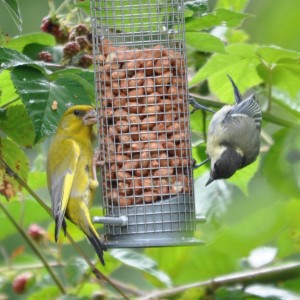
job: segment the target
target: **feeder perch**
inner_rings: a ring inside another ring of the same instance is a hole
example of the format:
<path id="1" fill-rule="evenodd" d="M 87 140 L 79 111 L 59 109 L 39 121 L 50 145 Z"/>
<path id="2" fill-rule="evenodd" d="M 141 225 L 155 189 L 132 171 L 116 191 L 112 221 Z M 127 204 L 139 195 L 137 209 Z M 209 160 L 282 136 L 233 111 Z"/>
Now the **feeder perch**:
<path id="1" fill-rule="evenodd" d="M 107 246 L 111 248 L 197 245 L 203 243 L 193 237 L 196 224 L 193 179 L 193 161 L 191 157 L 191 138 L 189 118 L 183 0 L 119 0 L 111 1 L 91 0 L 91 5 L 97 110 L 99 117 L 98 127 L 101 171 L 101 180 L 104 216 L 94 218 L 94 222 L 105 224 L 105 234 Z"/>

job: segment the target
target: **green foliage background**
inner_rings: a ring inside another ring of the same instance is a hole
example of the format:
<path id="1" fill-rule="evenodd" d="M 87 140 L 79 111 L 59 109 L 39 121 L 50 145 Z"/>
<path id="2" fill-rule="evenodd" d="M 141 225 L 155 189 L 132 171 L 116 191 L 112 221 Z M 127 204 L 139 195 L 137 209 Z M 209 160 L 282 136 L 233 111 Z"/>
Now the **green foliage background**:
<path id="1" fill-rule="evenodd" d="M 146 297 L 150 292 L 196 282 L 202 282 L 223 275 L 250 270 L 259 272 L 259 268 L 279 266 L 299 262 L 300 238 L 300 64 L 299 2 L 294 0 L 278 1 L 225 0 L 209 1 L 187 1 L 185 10 L 190 81 L 190 91 L 199 96 L 197 101 L 216 109 L 221 107 L 221 103 L 233 103 L 233 94 L 225 74 L 230 74 L 243 94 L 255 93 L 264 112 L 261 155 L 254 164 L 238 172 L 228 181 L 218 181 L 204 188 L 209 166 L 202 167 L 195 172 L 196 207 L 198 216 L 206 215 L 207 224 L 199 224 L 196 236 L 207 243 L 200 247 L 151 248 L 138 251 L 115 249 L 106 254 L 106 268 L 99 267 L 104 274 L 132 287 L 130 298 L 137 297 L 137 292 Z M 61 70 L 37 62 L 34 54 L 40 46 L 59 53 L 54 37 L 39 31 L 41 20 L 48 12 L 47 1 L 32 1 L 30 6 L 27 1 L 15 1 L 1 0 L 0 24 L 2 31 L 0 38 L 0 157 L 50 206 L 50 201 L 46 187 L 45 158 L 48 142 L 64 109 L 65 102 L 80 103 L 94 102 L 93 71 L 74 67 Z M 0 163 L 1 241 L 0 250 L 0 295 L 9 299 L 90 299 L 97 296 L 106 299 L 121 299 L 120 295 L 107 285 L 97 283 L 87 265 L 65 238 L 60 239 L 58 245 L 53 242 L 53 222 L 45 211 L 19 183 L 12 179 Z M 174 293 L 173 299 L 289 299 L 300 299 L 300 267 L 294 275 L 288 276 L 284 273 L 275 274 L 266 281 L 254 280 L 254 284 L 244 286 L 241 277 L 237 276 L 236 284 L 229 287 L 190 288 L 181 293 Z M 63 296 L 34 252 L 21 237 L 3 211 L 3 206 L 25 232 L 33 222 L 45 230 L 44 239 L 36 245 L 50 264 L 67 291 L 68 296 Z M 191 116 L 194 158 L 200 162 L 205 156 L 205 131 L 211 116 L 205 115 L 199 111 Z M 16 295 L 11 286 L 17 275 L 30 270 L 32 278 L 24 294 Z M 90 257 L 96 257 L 81 233 L 69 223 L 69 232 Z M 22 27 L 20 15 L 23 16 L 24 34 L 18 35 L 18 28 Z M 78 2 L 81 8 L 88 10 L 89 1 Z M 100 214 L 100 202 L 92 210 L 93 215 Z M 79 9 L 74 6 L 75 1 L 65 1 L 70 4 L 66 10 Z M 58 101 L 58 110 L 53 112 L 51 108 L 53 101 Z M 5 7 L 11 10 L 12 17 L 8 17 L 4 11 Z M 7 202 L 3 188 L 10 193 Z M 34 3 L 37 13 L 32 14 L 31 8 Z M 11 38 L 7 39 L 5 33 L 9 33 Z"/>

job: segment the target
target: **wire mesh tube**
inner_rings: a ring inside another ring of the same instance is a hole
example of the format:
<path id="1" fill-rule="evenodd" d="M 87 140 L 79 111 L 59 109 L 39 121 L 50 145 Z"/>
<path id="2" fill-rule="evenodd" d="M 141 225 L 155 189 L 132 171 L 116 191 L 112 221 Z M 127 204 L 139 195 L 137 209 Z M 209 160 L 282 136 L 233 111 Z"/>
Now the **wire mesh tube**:
<path id="1" fill-rule="evenodd" d="M 106 236 L 108 247 L 135 247 L 184 245 L 200 243 L 193 238 L 195 226 L 195 210 L 193 184 L 187 84 L 184 29 L 184 11 L 183 0 L 129 0 L 102 1 L 91 0 L 96 91 L 99 120 L 98 127 L 100 146 L 101 181 L 102 187 L 105 218 L 116 218 L 115 222 L 110 223 L 98 218 L 96 221 L 105 223 Z M 126 216 L 126 222 L 119 222 L 117 218 Z"/>

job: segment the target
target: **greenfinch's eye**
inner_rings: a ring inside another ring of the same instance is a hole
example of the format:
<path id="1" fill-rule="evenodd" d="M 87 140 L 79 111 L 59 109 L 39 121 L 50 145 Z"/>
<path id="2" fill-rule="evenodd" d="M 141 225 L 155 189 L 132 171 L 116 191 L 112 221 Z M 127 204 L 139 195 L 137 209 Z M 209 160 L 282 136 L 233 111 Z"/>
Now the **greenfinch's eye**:
<path id="1" fill-rule="evenodd" d="M 80 110 L 74 110 L 73 114 L 74 112 L 74 115 L 79 116 L 80 114 Z"/>

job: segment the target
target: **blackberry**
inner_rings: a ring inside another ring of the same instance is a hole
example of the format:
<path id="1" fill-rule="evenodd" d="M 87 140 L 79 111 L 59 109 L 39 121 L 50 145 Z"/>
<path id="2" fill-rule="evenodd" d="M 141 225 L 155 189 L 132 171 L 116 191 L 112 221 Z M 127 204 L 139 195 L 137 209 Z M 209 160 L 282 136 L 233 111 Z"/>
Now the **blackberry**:
<path id="1" fill-rule="evenodd" d="M 77 36 L 75 39 L 75 40 L 80 46 L 81 50 L 83 50 L 87 48 L 88 48 L 89 44 L 89 43 L 86 37 L 84 36 Z"/>
<path id="2" fill-rule="evenodd" d="M 84 24 L 78 24 L 78 25 L 74 27 L 75 35 L 78 36 L 87 35 L 89 31 L 86 25 Z"/>
<path id="3" fill-rule="evenodd" d="M 80 45 L 76 42 L 70 41 L 72 42 L 69 42 L 64 45 L 63 52 L 65 58 L 71 58 L 80 52 Z"/>
<path id="4" fill-rule="evenodd" d="M 86 68 L 90 67 L 93 63 L 93 56 L 88 54 L 83 54 L 80 58 L 78 62 L 78 65 L 84 68 Z"/>
<path id="5" fill-rule="evenodd" d="M 45 62 L 52 62 L 52 57 L 51 53 L 50 53 L 47 51 L 41 51 L 38 55 L 39 60 L 41 60 Z"/>

